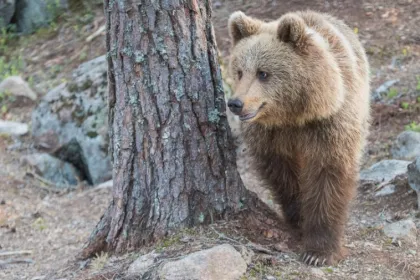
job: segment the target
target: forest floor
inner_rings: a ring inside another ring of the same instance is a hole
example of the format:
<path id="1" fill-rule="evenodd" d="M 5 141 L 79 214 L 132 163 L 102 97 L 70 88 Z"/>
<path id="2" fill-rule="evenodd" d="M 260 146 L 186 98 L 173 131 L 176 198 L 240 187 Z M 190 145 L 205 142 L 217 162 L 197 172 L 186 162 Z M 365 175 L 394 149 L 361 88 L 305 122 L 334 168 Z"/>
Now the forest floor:
<path id="1" fill-rule="evenodd" d="M 32 150 L 31 138 L 16 139 L 0 136 L 0 279 L 51 279 L 47 276 L 50 271 L 62 271 L 67 279 L 114 279 L 125 265 L 127 258 L 110 257 L 114 264 L 121 262 L 121 267 L 105 266 L 108 256 L 98 256 L 82 271 L 69 273 L 68 266 L 81 248 L 109 203 L 111 188 L 104 188 L 89 190 L 82 187 L 70 192 L 55 191 L 34 177 L 19 165 L 20 158 Z M 373 91 L 385 82 L 391 80 L 400 80 L 372 105 L 373 119 L 364 168 L 382 159 L 391 158 L 390 148 L 397 135 L 406 129 L 420 129 L 420 0 L 373 0 L 369 1 L 353 0 L 334 1 L 318 0 L 263 1 L 233 0 L 229 1 L 214 1 L 213 21 L 221 54 L 224 59 L 228 58 L 230 45 L 227 30 L 227 17 L 236 9 L 262 19 L 273 19 L 288 11 L 310 8 L 329 13 L 345 20 L 359 35 L 367 51 L 371 65 Z M 360 186 L 357 198 L 353 202 L 346 234 L 346 247 L 351 251 L 346 260 L 337 266 L 317 269 L 303 265 L 297 261 L 298 244 L 279 238 L 289 235 L 275 231 L 259 236 L 259 242 L 281 249 L 276 255 L 255 253 L 245 279 L 292 279 L 420 279 L 420 243 L 395 243 L 383 234 L 379 224 L 384 221 L 395 221 L 415 214 L 416 198 L 405 183 L 392 196 L 379 198 L 370 186 Z M 86 39 L 104 24 L 103 11 L 99 8 L 68 20 L 60 20 L 54 28 L 14 41 L 10 51 L 10 57 L 17 56 L 26 64 L 20 74 L 32 84 L 34 89 L 41 95 L 66 79 L 77 65 L 105 53 L 103 33 L 92 40 Z M 205 245 L 210 240 L 215 243 L 230 242 L 217 233 L 222 232 L 237 242 L 246 243 L 242 227 L 235 222 L 181 233 L 171 239 L 165 240 L 159 245 L 162 250 L 188 252 Z M 4 119 L 30 122 L 30 114 L 33 107 L 11 108 L 9 112 L 0 116 Z M 250 173 L 247 162 L 238 154 L 238 166 L 246 184 L 252 188 L 256 180 Z M 13 252 L 20 254 L 7 257 L 1 256 L 1 252 Z M 187 244 L 180 242 L 185 234 L 192 241 Z M 17 260 L 21 263 L 7 264 L 3 262 L 9 259 Z"/>

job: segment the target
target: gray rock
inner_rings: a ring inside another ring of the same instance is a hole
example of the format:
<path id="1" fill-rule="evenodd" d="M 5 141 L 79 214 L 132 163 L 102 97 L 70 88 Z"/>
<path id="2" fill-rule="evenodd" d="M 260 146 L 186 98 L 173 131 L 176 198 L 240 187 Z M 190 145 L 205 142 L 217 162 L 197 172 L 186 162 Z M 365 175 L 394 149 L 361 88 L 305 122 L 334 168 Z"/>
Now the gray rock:
<path id="1" fill-rule="evenodd" d="M 141 277 L 149 271 L 150 271 L 152 267 L 156 264 L 160 255 L 161 254 L 158 254 L 153 251 L 153 252 L 147 254 L 140 257 L 133 262 L 130 266 L 127 271 L 127 276 L 133 277 L 134 276 L 141 279 Z"/>
<path id="2" fill-rule="evenodd" d="M 392 184 L 390 184 L 385 186 L 377 192 L 376 192 L 375 196 L 378 197 L 390 195 L 396 192 L 396 186 Z"/>
<path id="3" fill-rule="evenodd" d="M 16 0 L 16 13 L 15 15 L 17 27 L 18 32 L 23 32 L 21 33 L 27 34 L 31 33 L 35 31 L 39 28 L 48 25 L 60 11 L 68 6 L 67 0 Z"/>
<path id="4" fill-rule="evenodd" d="M 6 93 L 10 94 L 14 96 L 18 96 L 25 97 L 33 101 L 37 101 L 37 96 L 32 90 L 26 82 L 19 76 L 10 76 L 2 81 L 0 84 L 0 93 Z"/>
<path id="5" fill-rule="evenodd" d="M 29 129 L 27 124 L 15 122 L 7 121 L 0 120 L 0 134 L 4 134 L 12 136 L 20 136 L 24 135 L 28 133 Z"/>
<path id="6" fill-rule="evenodd" d="M 414 160 L 416 157 L 420 156 L 420 133 L 412 131 L 403 131 L 397 138 L 391 150 L 392 155 L 394 159 L 410 160 Z"/>
<path id="7" fill-rule="evenodd" d="M 247 267 L 246 263 L 238 252 L 230 245 L 224 244 L 205 250 L 190 254 L 179 260 L 166 263 L 162 267 L 159 272 L 159 279 L 172 280 L 183 280 L 187 279 L 192 280 L 218 280 L 222 279 L 227 280 L 238 280 L 246 271 Z"/>
<path id="8" fill-rule="evenodd" d="M 407 167 L 410 162 L 401 160 L 383 160 L 373 165 L 368 169 L 361 171 L 360 176 L 361 181 L 371 181 L 385 184 L 393 180 L 397 176 L 405 174 L 407 171 Z"/>
<path id="9" fill-rule="evenodd" d="M 0 0 L 0 29 L 3 28 L 9 24 L 15 12 L 15 0 Z"/>
<path id="10" fill-rule="evenodd" d="M 408 182 L 410 186 L 417 194 L 418 201 L 417 206 L 420 211 L 420 158 L 419 156 L 416 160 L 408 165 Z"/>
<path id="11" fill-rule="evenodd" d="M 417 229 L 415 224 L 412 220 L 408 219 L 409 220 L 403 220 L 388 224 L 385 225 L 383 229 L 385 235 L 391 238 L 401 240 L 412 243 L 415 243 L 417 239 Z"/>
<path id="12" fill-rule="evenodd" d="M 66 187 L 79 184 L 77 183 L 81 181 L 81 176 L 75 167 L 66 162 L 64 162 L 59 159 L 55 158 L 48 154 L 44 153 L 38 153 L 25 156 L 21 158 L 21 164 L 25 166 L 29 166 L 33 168 L 38 175 L 56 184 L 57 187 Z"/>
<path id="13" fill-rule="evenodd" d="M 88 182 L 95 185 L 111 179 L 112 175 L 110 160 L 108 153 L 108 117 L 107 94 L 107 66 L 105 56 L 102 56 L 81 65 L 73 72 L 73 80 L 69 83 L 60 85 L 46 94 L 32 114 L 32 133 L 36 147 L 52 153 L 57 157 L 72 164 L 81 171 Z"/>

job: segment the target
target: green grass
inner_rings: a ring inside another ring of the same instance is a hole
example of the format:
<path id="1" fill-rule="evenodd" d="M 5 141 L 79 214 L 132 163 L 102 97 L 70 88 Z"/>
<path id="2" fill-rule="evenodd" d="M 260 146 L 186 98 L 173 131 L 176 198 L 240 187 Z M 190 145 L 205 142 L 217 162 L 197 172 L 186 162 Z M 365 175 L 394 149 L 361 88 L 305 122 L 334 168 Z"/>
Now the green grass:
<path id="1" fill-rule="evenodd" d="M 402 102 L 401 104 L 401 108 L 405 109 L 406 111 L 409 107 L 411 105 L 407 102 Z"/>
<path id="2" fill-rule="evenodd" d="M 416 77 L 417 81 L 416 90 L 419 91 L 420 91 L 420 76 L 418 76 Z"/>
<path id="3" fill-rule="evenodd" d="M 405 126 L 405 130 L 413 131 L 416 132 L 420 132 L 420 124 L 418 124 L 418 123 L 414 121 L 409 124 Z"/>
<path id="4" fill-rule="evenodd" d="M 389 90 L 387 95 L 388 99 L 390 99 L 396 97 L 398 94 L 398 90 L 396 88 L 392 87 Z"/>

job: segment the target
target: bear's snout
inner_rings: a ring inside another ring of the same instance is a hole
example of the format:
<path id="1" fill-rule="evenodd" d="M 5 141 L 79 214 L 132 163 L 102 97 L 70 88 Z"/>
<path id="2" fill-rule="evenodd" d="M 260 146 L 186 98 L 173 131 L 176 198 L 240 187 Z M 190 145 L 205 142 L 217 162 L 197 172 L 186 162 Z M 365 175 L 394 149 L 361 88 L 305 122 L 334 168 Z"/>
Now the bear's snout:
<path id="1" fill-rule="evenodd" d="M 244 106 L 244 104 L 241 100 L 236 98 L 237 99 L 229 99 L 228 102 L 228 106 L 231 112 L 237 115 L 239 115 L 241 113 Z"/>

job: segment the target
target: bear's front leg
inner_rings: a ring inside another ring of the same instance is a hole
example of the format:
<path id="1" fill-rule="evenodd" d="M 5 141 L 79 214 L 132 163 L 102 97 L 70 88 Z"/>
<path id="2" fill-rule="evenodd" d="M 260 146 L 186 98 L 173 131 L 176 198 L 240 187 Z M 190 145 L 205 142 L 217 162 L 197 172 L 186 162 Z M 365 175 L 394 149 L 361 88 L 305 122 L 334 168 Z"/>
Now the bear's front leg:
<path id="1" fill-rule="evenodd" d="M 325 159 L 319 160 L 319 158 L 307 163 L 302 173 L 302 205 L 303 233 L 304 251 L 301 256 L 303 262 L 310 265 L 331 265 L 336 263 L 344 257 L 344 252 L 342 246 L 342 242 L 347 216 L 348 206 L 356 187 L 357 177 L 354 166 L 349 166 L 349 161 Z"/>

